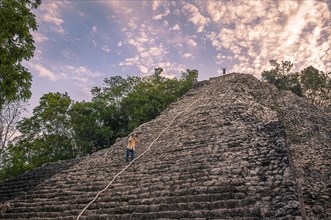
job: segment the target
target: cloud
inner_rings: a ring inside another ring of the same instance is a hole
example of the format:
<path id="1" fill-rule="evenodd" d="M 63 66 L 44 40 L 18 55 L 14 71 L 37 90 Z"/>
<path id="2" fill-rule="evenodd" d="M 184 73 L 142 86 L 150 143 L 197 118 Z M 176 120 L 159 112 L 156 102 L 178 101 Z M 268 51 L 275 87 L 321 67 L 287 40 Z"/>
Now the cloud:
<path id="1" fill-rule="evenodd" d="M 110 1 L 101 1 L 101 3 L 107 6 L 113 10 L 116 14 L 121 15 L 123 16 L 121 17 L 126 17 L 131 14 L 134 13 L 133 7 L 131 7 L 130 2 L 128 2 L 120 0 L 112 0 Z"/>
<path id="2" fill-rule="evenodd" d="M 183 58 L 188 58 L 192 57 L 192 54 L 188 53 L 185 53 L 181 55 Z"/>
<path id="3" fill-rule="evenodd" d="M 154 16 L 151 18 L 154 20 L 160 20 L 165 16 L 163 14 L 159 14 Z"/>
<path id="4" fill-rule="evenodd" d="M 131 18 L 128 23 L 128 27 L 131 29 L 136 29 L 137 27 L 137 22 L 135 18 Z"/>
<path id="5" fill-rule="evenodd" d="M 163 68 L 164 70 L 161 75 L 164 77 L 171 78 L 173 78 L 179 75 L 179 73 L 180 73 L 186 70 L 188 68 L 184 65 L 183 64 L 179 64 L 176 62 L 164 61 L 166 62 L 159 62 L 155 64 L 155 66 Z"/>
<path id="6" fill-rule="evenodd" d="M 191 38 L 190 37 L 186 37 L 185 41 L 188 46 L 191 47 L 196 47 L 197 46 L 197 42 Z"/>
<path id="7" fill-rule="evenodd" d="M 80 84 L 87 84 L 89 81 L 90 80 L 86 77 L 78 77 L 76 76 L 71 78 L 76 81 Z"/>
<path id="8" fill-rule="evenodd" d="M 61 26 L 64 22 L 64 21 L 61 16 L 62 16 L 60 12 L 63 7 L 67 7 L 71 4 L 67 1 L 62 1 L 60 2 L 54 1 L 50 2 L 42 3 L 36 12 L 36 15 L 38 23 L 46 24 L 50 24 L 55 26 L 55 31 L 59 33 L 64 34 L 65 32 L 62 26 Z"/>
<path id="9" fill-rule="evenodd" d="M 97 47 L 97 44 L 95 40 L 92 40 L 93 46 L 96 47 Z"/>
<path id="10" fill-rule="evenodd" d="M 148 4 L 142 3 L 142 7 L 138 7 L 128 15 L 123 13 L 118 9 L 130 8 L 134 7 L 135 3 L 131 1 L 120 2 L 115 3 L 107 3 L 107 5 L 116 17 L 120 18 L 118 22 L 122 27 L 121 31 L 124 36 L 120 43 L 121 47 L 117 49 L 117 54 L 131 54 L 125 57 L 119 62 L 118 66 L 122 68 L 122 71 L 127 71 L 131 68 L 138 70 L 143 75 L 150 74 L 156 66 L 166 61 L 164 60 L 169 60 L 170 49 L 180 44 L 184 44 L 184 39 L 180 36 L 173 36 L 168 32 L 170 22 L 166 19 L 172 12 L 169 8 L 177 3 L 165 1 L 153 1 L 153 4 Z M 174 33 L 180 33 L 181 25 L 180 23 L 171 24 L 171 28 L 175 29 Z M 179 64 L 175 63 L 170 67 L 173 69 L 179 69 Z M 197 44 L 193 40 L 189 40 L 188 44 L 195 45 Z M 151 19 L 146 19 L 146 13 L 151 13 Z M 178 55 L 182 54 L 181 51 L 177 51 Z"/>
<path id="11" fill-rule="evenodd" d="M 166 53 L 167 52 L 163 49 L 165 48 L 159 47 L 151 47 L 148 52 L 149 52 L 151 56 L 160 56 Z"/>
<path id="12" fill-rule="evenodd" d="M 136 64 L 137 62 L 138 64 L 139 58 L 140 60 L 139 56 L 136 55 L 135 57 L 127 58 L 123 61 L 119 63 L 119 66 L 131 66 Z"/>
<path id="13" fill-rule="evenodd" d="M 98 71 L 94 71 L 89 68 L 86 66 L 78 66 L 66 65 L 64 66 L 59 68 L 58 71 L 62 73 L 62 78 L 73 81 L 73 84 L 79 88 L 79 90 L 85 94 L 84 97 L 91 97 L 91 92 L 90 92 L 92 87 L 95 86 L 94 81 L 94 79 L 97 79 L 106 75 L 105 73 Z"/>
<path id="14" fill-rule="evenodd" d="M 299 5 L 295 2 L 291 3 L 294 4 L 299 7 L 294 7 L 298 9 L 297 10 L 293 10 L 293 9 L 287 11 L 291 11 L 291 14 L 288 15 L 289 19 L 284 29 L 284 36 L 281 37 L 285 40 L 285 41 L 282 47 L 287 47 L 295 43 L 299 40 L 300 42 L 300 36 L 307 22 L 305 19 L 306 15 L 308 14 L 312 7 L 312 2 L 308 1 L 306 1 L 302 3 L 304 4 Z"/>
<path id="15" fill-rule="evenodd" d="M 220 55 L 216 57 L 217 63 L 221 63 L 225 61 L 230 60 L 229 56 L 234 58 L 233 62 L 241 62 L 238 64 L 233 65 L 233 70 L 240 72 L 248 71 L 257 73 L 261 73 L 263 69 L 268 63 L 269 59 L 276 59 L 280 60 L 289 59 L 294 63 L 298 63 L 298 66 L 307 66 L 312 63 L 325 69 L 330 62 L 330 56 L 323 56 L 327 46 L 322 43 L 326 41 L 330 42 L 330 29 L 324 31 L 328 39 L 321 40 L 321 32 L 323 28 L 330 25 L 330 21 L 327 21 L 323 16 L 329 17 L 328 13 L 327 5 L 319 2 L 307 1 L 298 2 L 294 1 L 264 2 L 260 1 L 228 2 L 207 2 L 206 9 L 211 21 L 209 25 L 218 27 L 219 31 L 214 30 L 207 33 L 206 38 Z M 204 29 L 209 30 L 208 25 Z"/>
<path id="16" fill-rule="evenodd" d="M 122 54 L 130 54 L 121 61 L 119 65 L 124 68 L 133 67 L 144 73 L 148 72 L 147 69 L 153 69 L 157 64 L 169 62 L 174 64 L 166 67 L 175 69 L 181 65 L 177 63 L 200 58 L 197 54 L 206 49 L 211 59 L 215 60 L 215 65 L 228 64 L 230 69 L 238 72 L 249 71 L 259 75 L 266 66 L 271 58 L 280 60 L 289 59 L 298 66 L 304 66 L 313 65 L 322 70 L 329 71 L 331 67 L 330 46 L 327 42 L 331 42 L 329 28 L 331 24 L 330 11 L 326 2 L 312 1 L 289 1 L 285 0 L 275 1 L 268 0 L 266 1 L 170 1 L 155 1 L 151 4 L 146 4 L 130 12 L 120 13 L 120 9 L 133 8 L 134 3 L 130 1 L 112 3 L 108 3 L 121 19 L 123 37 L 121 51 L 127 49 L 131 52 Z M 146 12 L 151 11 L 151 19 L 146 19 Z M 191 29 L 191 25 L 194 29 L 193 34 Z M 177 58 L 186 60 L 176 60 Z"/>
<path id="17" fill-rule="evenodd" d="M 161 20 L 165 18 L 165 17 L 171 13 L 171 12 L 169 8 L 170 5 L 169 2 L 163 1 L 161 5 L 161 2 L 153 1 L 152 8 L 153 12 L 159 13 L 157 14 L 152 16 L 152 20 Z"/>
<path id="18" fill-rule="evenodd" d="M 154 11 L 158 9 L 161 5 L 163 3 L 160 1 L 153 1 L 152 4 L 152 10 Z"/>
<path id="19" fill-rule="evenodd" d="M 185 2 L 184 4 L 183 2 L 183 9 L 185 13 L 189 16 L 189 19 L 187 19 L 193 23 L 193 24 L 197 26 L 197 32 L 201 32 L 203 31 L 205 26 L 210 22 L 210 19 L 205 17 L 201 14 L 199 9 L 195 6 L 191 4 Z"/>
<path id="20" fill-rule="evenodd" d="M 160 14 L 153 17 L 154 20 L 160 20 L 164 18 L 165 17 L 170 14 L 170 10 L 167 9 L 163 14 Z"/>
<path id="21" fill-rule="evenodd" d="M 61 68 L 61 72 L 65 73 L 67 76 L 76 75 L 81 75 L 90 78 L 100 77 L 105 75 L 104 73 L 97 71 L 93 71 L 88 68 L 89 67 L 83 66 L 79 66 L 77 67 L 69 65 L 67 65 L 63 67 L 65 68 Z"/>
<path id="22" fill-rule="evenodd" d="M 93 83 L 85 78 L 81 78 L 83 79 L 77 79 L 75 83 L 75 85 L 77 85 L 80 91 L 82 91 L 85 96 L 83 97 L 86 98 L 90 98 L 92 97 L 91 92 L 91 88 L 94 86 Z"/>
<path id="23" fill-rule="evenodd" d="M 138 65 L 138 67 L 141 73 L 146 74 L 150 73 L 149 72 L 149 68 L 144 65 Z"/>
<path id="24" fill-rule="evenodd" d="M 43 14 L 42 16 L 42 20 L 43 22 L 52 23 L 56 25 L 56 26 L 60 26 L 63 22 L 64 23 L 63 19 L 59 18 L 56 17 L 51 15 L 52 14 Z"/>
<path id="25" fill-rule="evenodd" d="M 170 30 L 179 31 L 181 30 L 181 27 L 177 24 L 175 25 L 171 28 L 170 29 Z"/>
<path id="26" fill-rule="evenodd" d="M 56 74 L 46 68 L 40 64 L 32 63 L 31 64 L 30 62 L 29 67 L 36 71 L 39 76 L 44 77 L 52 81 L 56 81 L 57 79 Z"/>
<path id="27" fill-rule="evenodd" d="M 104 52 L 109 53 L 110 53 L 111 49 L 106 45 L 103 45 L 101 48 Z"/>
<path id="28" fill-rule="evenodd" d="M 92 27 L 92 32 L 97 32 L 97 27 L 95 26 Z"/>
<path id="29" fill-rule="evenodd" d="M 160 34 L 159 30 L 163 31 L 158 26 L 156 30 L 153 25 L 146 25 L 145 23 L 141 23 L 138 31 L 134 31 L 132 30 L 124 32 L 126 37 L 126 45 L 129 45 L 131 50 L 136 56 L 129 57 L 120 62 L 119 65 L 124 68 L 130 67 L 135 67 L 144 75 L 150 73 L 149 70 L 153 70 L 156 64 L 162 60 L 165 59 L 169 51 L 161 42 L 160 38 Z"/>
<path id="30" fill-rule="evenodd" d="M 47 41 L 49 38 L 46 36 L 38 32 L 32 32 L 33 38 L 36 43 L 41 43 Z"/>
<path id="31" fill-rule="evenodd" d="M 139 43 L 146 43 L 150 41 L 150 40 L 146 34 L 147 33 L 142 32 L 140 36 L 136 38 L 136 41 Z"/>
<path id="32" fill-rule="evenodd" d="M 168 27 L 169 23 L 168 21 L 164 20 L 163 21 L 163 25 L 164 27 Z"/>
<path id="33" fill-rule="evenodd" d="M 42 54 L 43 54 L 41 50 L 40 49 L 36 49 L 34 52 L 34 55 L 33 60 L 36 62 L 40 62 L 42 59 Z"/>
<path id="34" fill-rule="evenodd" d="M 68 48 L 64 49 L 60 52 L 61 55 L 67 59 L 78 59 L 78 56 L 74 53 Z"/>

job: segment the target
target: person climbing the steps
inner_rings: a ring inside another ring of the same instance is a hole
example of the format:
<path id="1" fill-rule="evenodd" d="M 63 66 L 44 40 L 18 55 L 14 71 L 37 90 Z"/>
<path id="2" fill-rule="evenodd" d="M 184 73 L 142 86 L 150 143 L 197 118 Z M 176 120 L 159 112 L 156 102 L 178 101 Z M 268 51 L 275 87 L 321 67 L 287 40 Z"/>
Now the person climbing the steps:
<path id="1" fill-rule="evenodd" d="M 131 133 L 133 134 L 130 134 L 127 147 L 126 152 L 126 162 L 130 161 L 129 160 L 129 155 L 130 153 L 131 161 L 135 160 L 134 159 L 135 147 L 137 143 L 139 143 L 137 138 L 137 134 L 135 133 Z"/>

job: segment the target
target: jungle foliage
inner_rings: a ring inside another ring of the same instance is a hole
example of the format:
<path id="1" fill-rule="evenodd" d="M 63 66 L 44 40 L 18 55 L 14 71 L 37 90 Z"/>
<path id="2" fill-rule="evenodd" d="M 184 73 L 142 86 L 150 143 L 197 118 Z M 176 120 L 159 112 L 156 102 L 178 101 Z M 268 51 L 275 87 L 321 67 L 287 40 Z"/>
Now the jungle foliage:
<path id="1" fill-rule="evenodd" d="M 0 110 L 2 110 L 4 105 L 10 102 L 15 102 L 29 99 L 31 95 L 31 91 L 30 91 L 32 80 L 32 74 L 22 65 L 22 61 L 27 60 L 33 57 L 35 48 L 33 37 L 30 31 L 37 31 L 37 25 L 35 16 L 31 11 L 39 6 L 41 2 L 40 0 L 1 0 L 0 3 Z"/>
<path id="2" fill-rule="evenodd" d="M 302 97 L 306 97 L 309 101 L 315 104 L 329 106 L 331 105 L 331 73 L 325 73 L 319 70 L 312 66 L 305 68 L 299 72 L 291 72 L 293 65 L 290 61 L 283 61 L 280 63 L 275 60 L 270 60 L 270 64 L 274 67 L 270 70 L 266 70 L 262 72 L 262 80 L 266 81 L 274 85 L 279 89 L 284 90 L 289 90 L 297 95 Z"/>
<path id="3" fill-rule="evenodd" d="M 198 77 L 198 70 L 186 70 L 179 79 L 175 78 L 171 79 L 162 77 L 163 68 L 156 68 L 154 75 L 143 77 L 130 76 L 126 78 L 119 76 L 115 76 L 104 79 L 104 85 L 101 87 L 93 87 L 92 92 L 93 99 L 89 102 L 76 102 L 71 99 L 67 93 L 52 93 L 44 94 L 41 98 L 38 106 L 34 108 L 33 115 L 29 118 L 25 118 L 19 122 L 17 128 L 21 135 L 3 151 L 2 158 L 2 163 L 0 163 L 0 179 L 4 179 L 10 176 L 19 174 L 47 163 L 88 155 L 101 149 L 108 148 L 115 142 L 117 138 L 126 136 L 135 128 L 143 123 L 147 122 L 158 116 L 169 104 L 175 101 L 191 88 L 192 84 Z"/>

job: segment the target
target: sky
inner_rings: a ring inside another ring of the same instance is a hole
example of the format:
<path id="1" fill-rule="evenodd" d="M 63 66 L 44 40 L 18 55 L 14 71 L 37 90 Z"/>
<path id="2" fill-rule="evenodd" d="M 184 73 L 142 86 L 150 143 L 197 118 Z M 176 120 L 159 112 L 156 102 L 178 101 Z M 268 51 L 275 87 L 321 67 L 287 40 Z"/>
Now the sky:
<path id="1" fill-rule="evenodd" d="M 181 72 L 187 69 L 195 69 L 199 71 L 198 81 L 221 75 L 223 68 L 227 68 L 227 72 L 237 72 L 251 74 L 259 78 L 263 70 L 270 69 L 269 59 L 288 60 L 295 64 L 294 70 L 301 70 L 311 65 L 325 72 L 331 72 L 331 1 L 296 0 L 249 0 L 239 1 L 193 0 L 187 1 L 99 0 L 44 0 L 39 8 L 34 11 L 38 25 L 38 31 L 32 32 L 35 42 L 35 56 L 24 64 L 33 75 L 32 92 L 27 115 L 32 115 L 32 109 L 37 106 L 42 95 L 51 92 L 67 92 L 74 101 L 91 101 L 91 89 L 96 86 L 101 87 L 105 78 L 118 75 L 125 77 L 129 75 L 142 76 L 153 74 L 156 67 L 164 68 L 163 77 L 180 77 Z"/>

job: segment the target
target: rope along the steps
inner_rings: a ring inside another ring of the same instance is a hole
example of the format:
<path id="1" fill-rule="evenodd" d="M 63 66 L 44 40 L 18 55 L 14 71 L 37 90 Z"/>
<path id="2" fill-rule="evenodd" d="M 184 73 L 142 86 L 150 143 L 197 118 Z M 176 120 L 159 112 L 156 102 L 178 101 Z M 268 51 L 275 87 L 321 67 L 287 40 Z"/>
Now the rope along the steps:
<path id="1" fill-rule="evenodd" d="M 160 132 L 158 136 L 153 140 L 146 150 L 133 160 L 121 171 L 113 177 L 113 178 L 108 184 L 105 188 L 98 192 L 94 199 L 89 202 L 86 206 L 79 214 L 77 218 L 77 220 L 79 220 L 79 219 L 81 216 L 92 203 L 97 199 L 100 194 L 109 188 L 109 187 L 119 175 L 123 173 L 126 169 L 130 167 L 133 162 L 137 160 L 145 154 L 151 147 L 160 137 L 171 125 L 175 119 L 183 113 L 185 112 L 193 105 L 197 102 L 203 99 L 205 96 L 213 87 L 210 87 L 201 97 L 193 102 L 181 112 L 176 115 L 170 122 L 166 128 Z"/>

